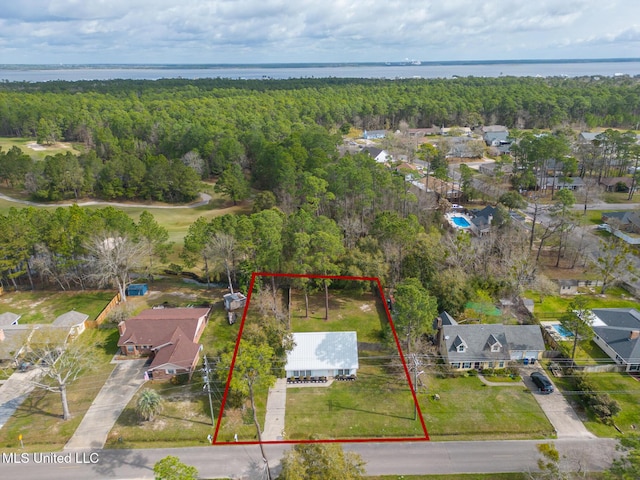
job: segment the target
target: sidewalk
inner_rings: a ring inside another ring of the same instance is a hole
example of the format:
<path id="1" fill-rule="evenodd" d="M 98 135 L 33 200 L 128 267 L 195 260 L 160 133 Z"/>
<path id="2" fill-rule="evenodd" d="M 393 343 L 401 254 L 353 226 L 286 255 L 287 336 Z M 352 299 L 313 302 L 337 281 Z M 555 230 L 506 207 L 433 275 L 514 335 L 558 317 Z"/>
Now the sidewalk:
<path id="1" fill-rule="evenodd" d="M 283 440 L 284 429 L 285 425 L 286 391 L 286 378 L 280 378 L 276 380 L 275 385 L 269 389 L 266 410 L 264 430 L 262 437 L 262 441 L 276 441 Z"/>
<path id="2" fill-rule="evenodd" d="M 39 379 L 42 373 L 39 368 L 33 368 L 25 372 L 15 371 L 0 387 L 0 429 L 7 422 L 35 387 L 31 382 Z"/>
<path id="3" fill-rule="evenodd" d="M 147 358 L 135 360 L 123 360 L 119 361 L 93 402 L 74 434 L 64 447 L 65 450 L 102 449 L 106 441 L 109 432 L 117 420 L 120 414 L 144 382 L 144 364 Z"/>

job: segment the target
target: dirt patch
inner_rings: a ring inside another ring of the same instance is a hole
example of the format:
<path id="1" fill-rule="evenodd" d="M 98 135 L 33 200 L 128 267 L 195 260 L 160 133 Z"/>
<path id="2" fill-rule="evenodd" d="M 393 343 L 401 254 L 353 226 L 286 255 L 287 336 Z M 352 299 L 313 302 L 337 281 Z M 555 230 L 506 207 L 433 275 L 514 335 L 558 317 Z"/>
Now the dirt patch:
<path id="1" fill-rule="evenodd" d="M 51 145 L 42 145 L 36 142 L 32 142 L 27 144 L 26 143 L 26 147 L 31 149 L 35 151 L 42 151 L 58 149 L 69 149 L 71 148 L 70 144 L 59 142 L 55 143 Z"/>
<path id="2" fill-rule="evenodd" d="M 367 303 L 360 305 L 360 310 L 364 312 L 368 312 L 372 310 L 372 308 L 371 304 Z"/>

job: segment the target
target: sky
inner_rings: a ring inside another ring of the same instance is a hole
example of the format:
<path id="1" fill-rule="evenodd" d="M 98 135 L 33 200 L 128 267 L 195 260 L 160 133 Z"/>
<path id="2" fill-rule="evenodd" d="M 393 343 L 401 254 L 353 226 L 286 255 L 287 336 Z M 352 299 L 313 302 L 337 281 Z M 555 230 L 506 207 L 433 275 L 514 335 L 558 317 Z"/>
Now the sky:
<path id="1" fill-rule="evenodd" d="M 0 64 L 165 64 L 369 62 L 482 60 L 632 58 L 640 58 L 640 0 L 266 0 L 0 0 Z"/>

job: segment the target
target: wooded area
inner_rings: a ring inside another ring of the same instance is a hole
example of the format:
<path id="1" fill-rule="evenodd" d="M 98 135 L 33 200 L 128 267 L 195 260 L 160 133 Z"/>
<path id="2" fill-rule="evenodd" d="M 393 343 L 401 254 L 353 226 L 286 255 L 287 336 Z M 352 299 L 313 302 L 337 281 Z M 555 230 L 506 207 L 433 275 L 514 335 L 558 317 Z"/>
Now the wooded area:
<path id="1" fill-rule="evenodd" d="M 280 81 L 192 80 L 14 83 L 0 84 L 0 135 L 33 137 L 44 144 L 61 140 L 79 143 L 82 155 L 57 154 L 36 162 L 17 147 L 0 154 L 0 179 L 9 187 L 22 188 L 41 201 L 93 197 L 181 202 L 194 199 L 203 180 L 216 179 L 216 189 L 236 203 L 252 197 L 253 214 L 245 216 L 225 215 L 209 221 L 201 218 L 190 226 L 181 255 L 182 265 L 172 265 L 172 269 L 197 269 L 206 280 L 228 275 L 236 285 L 245 286 L 253 271 L 379 276 L 385 285 L 393 286 L 414 277 L 437 299 L 439 309 L 459 314 L 470 299 L 516 295 L 539 277 L 530 254 L 534 239 L 511 224 L 507 210 L 520 204 L 523 199 L 506 197 L 493 218 L 497 233 L 478 240 L 443 230 L 442 212 L 430 193 L 411 187 L 403 174 L 378 163 L 365 153 L 339 155 L 337 147 L 344 133 L 352 128 L 370 129 L 501 123 L 514 129 L 514 187 L 531 188 L 540 172 L 548 171 L 550 158 L 564 158 L 562 175 L 617 173 L 621 164 L 601 159 L 634 159 L 628 136 L 610 128 L 602 136 L 596 151 L 577 152 L 582 169 L 564 157 L 573 152 L 568 125 L 634 128 L 640 119 L 640 83 L 631 78 L 469 78 L 446 80 L 303 79 Z M 97 272 L 98 255 L 105 245 L 130 247 L 130 269 L 150 276 L 157 272 L 168 250 L 166 231 L 148 214 L 140 226 L 112 208 L 90 212 L 75 207 L 48 212 L 31 208 L 15 209 L 0 218 L 1 280 L 6 287 L 45 285 L 68 289 L 112 282 L 123 287 L 122 272 Z M 558 260 L 573 251 L 568 247 L 569 209 L 576 199 L 567 191 L 558 194 L 551 212 L 555 222 L 542 233 L 538 253 L 551 236 L 556 241 Z M 415 156 L 446 167 L 443 151 L 422 149 Z M 558 127 L 552 135 L 521 134 L 517 128 L 545 128 Z M 473 195 L 469 172 L 461 169 L 463 193 Z M 327 287 L 307 282 L 294 287 L 308 289 Z M 229 236 L 223 248 L 214 240 L 223 233 Z M 144 238 L 145 248 L 140 253 L 133 247 Z"/>

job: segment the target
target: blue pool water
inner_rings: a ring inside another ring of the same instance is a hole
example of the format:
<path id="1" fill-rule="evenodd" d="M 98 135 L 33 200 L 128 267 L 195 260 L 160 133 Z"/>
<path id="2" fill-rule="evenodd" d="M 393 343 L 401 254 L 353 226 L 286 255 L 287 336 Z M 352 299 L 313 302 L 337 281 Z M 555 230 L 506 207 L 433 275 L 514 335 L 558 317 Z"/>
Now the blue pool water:
<path id="1" fill-rule="evenodd" d="M 552 324 L 553 329 L 560 335 L 565 338 L 572 337 L 573 335 L 574 334 L 567 330 L 561 325 L 557 324 L 553 325 Z"/>
<path id="2" fill-rule="evenodd" d="M 457 227 L 462 228 L 468 228 L 471 226 L 470 225 L 469 221 L 465 218 L 461 216 L 454 216 L 453 215 L 452 220 Z"/>

